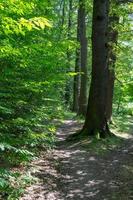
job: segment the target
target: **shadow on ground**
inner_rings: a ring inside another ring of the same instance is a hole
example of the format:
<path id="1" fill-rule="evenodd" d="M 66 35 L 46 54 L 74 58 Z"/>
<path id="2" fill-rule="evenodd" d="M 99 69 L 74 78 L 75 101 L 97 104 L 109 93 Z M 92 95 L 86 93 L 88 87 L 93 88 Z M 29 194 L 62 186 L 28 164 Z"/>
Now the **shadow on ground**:
<path id="1" fill-rule="evenodd" d="M 39 199 L 42 200 L 90 200 L 128 200 L 133 199 L 133 190 L 132 192 L 133 184 L 132 180 L 133 176 L 133 139 L 127 139 L 122 143 L 121 147 L 110 150 L 106 153 L 100 155 L 93 151 L 89 151 L 79 142 L 74 143 L 66 142 L 65 141 L 69 134 L 71 134 L 82 126 L 78 124 L 75 121 L 67 120 L 63 126 L 58 130 L 57 137 L 58 135 L 57 148 L 53 152 L 49 154 L 46 159 L 43 156 L 42 160 L 36 161 L 37 171 L 33 173 L 39 178 L 39 182 L 33 186 L 27 189 L 27 193 L 21 200 Z"/>

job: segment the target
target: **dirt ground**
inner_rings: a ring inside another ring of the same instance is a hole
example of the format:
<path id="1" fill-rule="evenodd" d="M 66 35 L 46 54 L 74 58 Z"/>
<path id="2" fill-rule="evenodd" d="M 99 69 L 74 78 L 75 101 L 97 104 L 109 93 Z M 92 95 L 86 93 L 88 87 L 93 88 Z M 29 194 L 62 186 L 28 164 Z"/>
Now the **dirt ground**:
<path id="1" fill-rule="evenodd" d="M 80 125 L 75 121 L 71 120 L 67 120 L 59 129 L 57 133 L 57 145 L 54 150 L 49 152 L 42 155 L 42 157 L 31 164 L 32 174 L 38 178 L 38 182 L 35 184 L 27 188 L 24 196 L 20 200 L 84 200 L 133 200 L 133 138 L 127 139 L 122 143 L 120 147 L 108 151 L 104 154 L 97 154 L 96 152 L 87 150 L 78 142 L 72 143 L 66 141 L 67 137 L 76 131 L 80 129 L 81 125 Z"/>

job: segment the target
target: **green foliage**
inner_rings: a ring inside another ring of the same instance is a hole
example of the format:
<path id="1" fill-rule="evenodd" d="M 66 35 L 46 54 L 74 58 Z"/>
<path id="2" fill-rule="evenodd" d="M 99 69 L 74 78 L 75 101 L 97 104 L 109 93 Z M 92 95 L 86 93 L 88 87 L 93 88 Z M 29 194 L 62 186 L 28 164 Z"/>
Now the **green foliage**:
<path id="1" fill-rule="evenodd" d="M 76 40 L 77 7 L 78 1 L 74 2 L 71 15 L 72 23 L 72 29 L 68 38 L 68 24 L 69 8 L 67 0 L 64 4 L 65 14 L 62 13 L 63 4 L 60 5 L 60 1 L 51 1 L 47 0 L 43 1 L 31 0 L 32 1 L 20 0 L 0 0 L 0 68 L 1 72 L 0 81 L 0 135 L 1 139 L 0 144 L 0 165 L 7 170 L 0 169 L 0 195 L 5 199 L 18 199 L 23 192 L 26 185 L 32 183 L 32 178 L 30 175 L 18 172 L 13 172 L 14 167 L 18 168 L 23 166 L 37 157 L 42 150 L 50 149 L 54 147 L 56 129 L 58 125 L 57 121 L 62 121 L 64 117 L 64 107 L 66 111 L 66 105 L 64 106 L 65 98 L 64 99 L 66 83 L 69 83 L 71 93 L 72 91 L 73 77 L 76 75 L 74 71 L 75 63 L 75 50 L 79 45 Z M 121 8 L 113 8 L 112 11 L 117 10 L 120 16 L 120 22 L 115 28 L 121 32 L 117 46 L 115 47 L 117 52 L 116 74 L 116 78 L 114 102 L 114 110 L 118 115 L 123 113 L 133 115 L 132 103 L 133 97 L 132 76 L 133 78 L 132 63 L 132 56 L 133 52 L 132 45 L 133 43 L 131 35 L 132 24 L 129 18 L 129 12 L 132 13 L 132 4 L 121 5 Z M 88 44 L 89 50 L 89 59 L 91 57 L 91 37 L 90 39 L 92 20 L 92 2 L 86 2 L 87 12 L 87 33 L 89 37 Z M 100 141 L 96 149 L 106 149 L 111 147 L 115 141 Z M 91 61 L 89 60 L 89 71 L 91 71 Z M 67 113 L 71 119 L 73 114 Z M 71 101 L 68 107 L 71 107 Z M 68 62 L 68 54 L 70 58 Z M 94 140 L 92 144 L 96 142 Z M 93 145 L 90 147 L 93 149 Z"/>
<path id="2" fill-rule="evenodd" d="M 8 143 L 3 143 L 5 142 L 1 143 L 0 144 L 0 152 L 1 160 L 6 161 L 4 162 L 9 162 L 11 164 L 17 164 L 29 161 L 33 158 L 33 153 L 32 153 L 25 149 L 20 149 L 16 147 L 12 146 Z"/>
<path id="3" fill-rule="evenodd" d="M 39 17 L 37 16 L 29 18 L 29 15 L 30 16 L 32 16 L 34 12 L 37 5 L 34 1 L 27 2 L 24 0 L 18 1 L 14 0 L 16 1 L 10 1 L 4 2 L 2 1 L 0 5 L 1 15 L 1 27 L 0 32 L 4 33 L 3 34 L 8 36 L 10 34 L 20 34 L 25 35 L 26 30 L 29 31 L 31 31 L 32 29 L 36 29 L 38 30 L 43 29 L 46 27 L 44 26 L 51 27 L 50 23 L 49 22 L 46 18 L 41 16 Z M 27 17 L 28 17 L 28 19 L 26 19 Z M 24 18 L 25 16 L 26 18 Z"/>
<path id="4" fill-rule="evenodd" d="M 56 127 L 54 124 L 54 119 L 62 119 L 63 115 L 61 99 L 65 82 L 65 74 L 62 73 L 66 70 L 66 53 L 68 46 L 71 51 L 74 47 L 74 42 L 63 40 L 59 43 L 55 35 L 56 27 L 52 27 L 55 17 L 55 13 L 53 16 L 53 9 L 46 0 L 45 2 L 32 0 L 34 1 L 17 0 L 5 1 L 0 0 L 0 34 L 1 38 L 0 45 L 0 68 L 1 72 L 0 85 L 0 134 L 1 138 L 0 145 L 0 165 L 5 167 L 8 170 L 0 171 L 0 194 L 2 199 L 19 199 L 19 196 L 23 193 L 25 186 L 31 182 L 30 177 L 27 173 L 24 178 L 24 173 L 16 175 L 17 174 L 11 171 L 17 166 L 18 170 L 20 166 L 27 164 L 38 156 L 42 150 L 52 149 L 54 145 Z M 58 92 L 55 93 L 55 88 Z"/>
<path id="5" fill-rule="evenodd" d="M 116 59 L 115 75 L 116 77 L 114 95 L 114 112 L 118 114 L 122 114 L 123 113 L 132 115 L 133 114 L 132 109 L 133 111 L 132 99 L 133 101 L 133 64 L 132 60 L 133 48 L 133 39 L 132 26 L 133 24 L 132 19 L 133 5 L 129 3 L 130 4 L 123 4 L 117 8 L 115 5 L 114 9 L 118 11 L 117 12 L 119 15 L 119 22 L 115 27 L 118 31 L 119 35 L 118 36 L 118 41 L 116 47 L 117 61 Z"/>
<path id="6" fill-rule="evenodd" d="M 28 173 L 22 174 L 22 173 L 18 171 L 12 172 L 8 170 L 1 168 L 0 171 L 0 198 L 8 200 L 17 199 L 19 199 L 20 195 L 24 192 L 24 188 L 29 185 L 36 181 L 37 180 Z"/>

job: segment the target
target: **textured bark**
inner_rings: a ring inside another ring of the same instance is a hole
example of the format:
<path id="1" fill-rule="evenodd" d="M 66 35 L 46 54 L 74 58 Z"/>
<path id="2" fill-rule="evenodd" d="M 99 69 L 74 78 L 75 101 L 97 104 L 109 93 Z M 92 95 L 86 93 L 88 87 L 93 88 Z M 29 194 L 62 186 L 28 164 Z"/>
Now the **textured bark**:
<path id="1" fill-rule="evenodd" d="M 85 0 L 79 0 L 79 32 L 80 39 L 81 55 L 81 84 L 80 88 L 79 103 L 79 109 L 78 114 L 85 115 L 86 115 L 87 105 L 87 90 L 88 86 L 87 69 L 87 45 L 86 28 L 86 24 L 85 19 L 86 15 L 85 4 Z"/>
<path id="2" fill-rule="evenodd" d="M 106 115 L 107 90 L 108 88 L 107 83 L 108 85 L 108 73 L 109 69 L 108 64 L 108 54 L 109 50 L 108 45 L 108 36 L 107 31 L 108 33 L 109 12 L 109 0 L 94 0 L 93 11 L 93 17 L 92 38 L 92 77 L 89 96 L 87 112 L 85 123 L 82 132 L 83 133 L 90 135 L 94 135 L 98 133 L 99 133 L 100 137 L 105 137 L 111 134 L 108 127 Z"/>

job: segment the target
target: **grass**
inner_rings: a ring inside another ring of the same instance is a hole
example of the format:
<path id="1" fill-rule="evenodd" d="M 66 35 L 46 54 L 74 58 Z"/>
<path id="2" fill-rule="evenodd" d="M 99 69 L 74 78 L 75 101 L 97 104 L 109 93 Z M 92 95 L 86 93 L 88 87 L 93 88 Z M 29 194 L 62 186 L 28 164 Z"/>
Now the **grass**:
<path id="1" fill-rule="evenodd" d="M 81 147 L 86 150 L 97 155 L 103 155 L 113 150 L 114 149 L 118 148 L 121 144 L 123 140 L 124 139 L 122 139 L 118 137 L 114 138 L 109 138 L 103 139 L 89 138 L 89 140 L 87 139 L 88 140 L 83 140 L 81 143 Z"/>
<path id="2" fill-rule="evenodd" d="M 117 135 L 124 138 L 129 138 L 133 137 L 133 116 L 131 115 L 126 115 L 120 114 L 122 115 L 118 114 L 120 115 L 114 115 L 113 119 L 113 123 L 110 128 L 111 128 L 114 133 L 116 133 L 116 135 Z"/>

